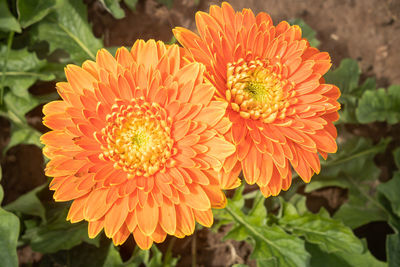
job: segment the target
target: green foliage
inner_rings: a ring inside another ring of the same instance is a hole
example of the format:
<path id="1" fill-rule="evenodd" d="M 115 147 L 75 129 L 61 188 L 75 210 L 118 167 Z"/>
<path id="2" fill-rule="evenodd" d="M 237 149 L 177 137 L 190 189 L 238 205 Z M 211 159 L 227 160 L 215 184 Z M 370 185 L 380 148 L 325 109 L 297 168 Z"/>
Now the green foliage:
<path id="1" fill-rule="evenodd" d="M 382 88 L 377 90 L 371 91 L 366 91 L 362 96 L 359 102 L 359 104 L 356 110 L 357 119 L 362 123 L 369 123 L 375 121 L 387 121 L 387 123 L 392 124 L 398 123 L 400 120 L 400 85 L 391 85 L 386 92 L 386 90 Z"/>
<path id="2" fill-rule="evenodd" d="M 359 83 L 360 70 L 356 61 L 352 59 L 345 59 L 341 62 L 339 67 L 332 71 L 329 71 L 325 76 L 326 82 L 338 86 L 341 92 L 341 96 L 339 102 L 343 105 L 340 114 L 340 118 L 339 122 L 344 123 L 358 123 L 355 111 L 358 105 L 359 98 L 361 97 L 362 93 L 366 91 L 375 89 L 376 85 L 374 79 L 370 78 L 365 80 L 365 81 L 361 86 Z"/>
<path id="3" fill-rule="evenodd" d="M 40 103 L 39 99 L 26 92 L 26 96 L 19 96 L 15 94 L 11 91 L 7 91 L 4 97 L 4 102 L 3 109 L 0 110 L 0 115 L 7 117 L 11 123 L 11 135 L 10 140 L 6 147 L 3 149 L 3 153 L 6 153 L 8 149 L 16 145 L 21 144 L 32 144 L 41 147 L 42 145 L 39 140 L 41 133 L 29 126 L 24 115 L 35 107 Z"/>
<path id="4" fill-rule="evenodd" d="M 389 267 L 393 267 L 400 266 L 400 235 L 398 232 L 397 234 L 389 235 L 387 238 L 387 251 L 388 265 Z"/>
<path id="5" fill-rule="evenodd" d="M 0 0 L 0 31 L 12 31 L 20 33 L 21 29 L 20 25 L 17 20 L 10 11 L 7 2 L 7 0 Z"/>
<path id="6" fill-rule="evenodd" d="M 46 60 L 39 60 L 34 52 L 29 52 L 27 48 L 17 50 L 12 50 L 8 52 L 8 58 L 6 66 L 0 74 L 1 76 L 5 76 L 3 82 L 3 86 L 11 88 L 14 94 L 20 97 L 27 97 L 28 93 L 27 89 L 32 85 L 38 80 L 48 81 L 52 80 L 56 77 L 51 73 L 46 72 L 45 69 L 47 63 Z M 7 46 L 0 46 L 0 66 L 3 66 L 7 51 Z"/>
<path id="7" fill-rule="evenodd" d="M 37 25 L 33 34 L 37 40 L 43 40 L 48 42 L 50 46 L 50 53 L 57 49 L 61 49 L 68 53 L 72 61 L 79 64 L 88 59 L 95 59 L 96 52 L 103 47 L 102 41 L 94 37 L 91 28 L 87 22 L 87 15 L 86 6 L 79 0 L 57 0 L 55 12 L 52 13 L 43 20 Z"/>
<path id="8" fill-rule="evenodd" d="M 5 264 L 3 266 L 15 267 L 19 265 L 18 264 L 17 251 L 16 251 L 19 232 L 19 222 L 18 217 L 0 207 L 0 254 L 1 264 Z M 3 199 L 3 190 L 0 184 L 0 205 Z M 1 167 L 0 168 L 0 182 L 2 177 Z"/>
<path id="9" fill-rule="evenodd" d="M 18 0 L 17 5 L 19 16 L 19 21 L 22 27 L 25 28 L 41 20 L 53 10 L 56 4 L 56 0 Z"/>
<path id="10" fill-rule="evenodd" d="M 329 253 L 340 251 L 344 251 L 350 253 L 359 254 L 363 252 L 363 247 L 360 241 L 353 233 L 350 228 L 347 227 L 340 221 L 330 218 L 326 211 L 322 210 L 317 214 L 315 214 L 308 212 L 299 213 L 297 209 L 291 204 L 287 202 L 283 202 L 283 216 L 279 221 L 280 224 L 284 226 L 285 230 L 288 230 L 297 236 L 302 236 L 310 243 L 317 244 L 322 251 Z"/>
<path id="11" fill-rule="evenodd" d="M 34 251 L 45 253 L 53 253 L 62 250 L 67 250 L 75 246 L 80 244 L 84 241 L 91 244 L 98 246 L 99 238 L 93 239 L 88 238 L 87 230 L 88 226 L 86 222 L 82 222 L 73 224 L 65 220 L 68 212 L 67 207 L 59 211 L 54 212 L 45 224 L 41 224 L 33 227 L 28 227 L 25 233 L 22 237 L 22 239 L 28 242 Z"/>
<path id="12" fill-rule="evenodd" d="M 400 189 L 400 170 L 397 170 L 393 175 L 392 179 L 385 183 L 380 184 L 377 189 L 380 195 L 379 201 L 386 210 L 389 215 L 389 223 L 395 231 L 395 234 L 389 235 L 387 238 L 387 253 L 388 263 L 390 267 L 399 266 L 400 262 L 400 207 L 400 199 L 399 195 Z M 400 148 L 397 148 L 393 153 L 395 162 L 398 169 L 400 169 Z"/>
<path id="13" fill-rule="evenodd" d="M 131 10 L 135 10 L 135 8 L 138 2 L 138 0 L 124 0 L 124 2 Z"/>
<path id="14" fill-rule="evenodd" d="M 365 252 L 359 254 L 349 253 L 345 251 L 340 251 L 333 253 L 328 253 L 324 251 L 319 247 L 313 244 L 306 244 L 307 251 L 312 255 L 310 263 L 310 267 L 318 267 L 322 266 L 327 267 L 338 267 L 336 266 L 345 267 L 357 267 L 361 266 L 366 267 L 383 267 L 388 265 L 383 262 L 379 261 L 374 257 L 371 254 L 367 249 Z"/>
<path id="15" fill-rule="evenodd" d="M 104 237 L 100 239 L 98 246 L 95 246 L 87 243 L 83 243 L 68 250 L 61 250 L 55 253 L 49 254 L 44 254 L 43 258 L 40 261 L 40 267 L 68 266 L 79 267 L 83 267 L 94 266 L 98 267 L 107 266 L 105 263 L 108 254 L 111 249 L 110 247 L 111 241 L 107 238 Z M 117 266 L 119 265 L 107 265 L 110 266 Z"/>
<path id="16" fill-rule="evenodd" d="M 368 257 L 372 263 L 380 264 L 369 252 L 365 252 L 365 248 L 361 241 L 354 235 L 351 229 L 338 220 L 330 218 L 326 211 L 322 210 L 316 215 L 306 210 L 304 197 L 296 198 L 295 204 L 280 199 L 281 207 L 277 214 L 267 214 L 264 204 L 264 197 L 260 194 L 254 198 L 254 203 L 251 209 L 246 208 L 242 194 L 243 189 L 239 188 L 232 199 L 228 200 L 228 206 L 217 213 L 217 218 L 225 222 L 234 222 L 231 230 L 226 234 L 225 239 L 245 240 L 251 242 L 254 248 L 252 256 L 259 266 L 321 266 L 319 258 L 325 256 L 332 259 L 332 265 L 337 257 L 349 266 L 359 266 L 356 262 L 362 262 L 364 257 Z"/>
<path id="17" fill-rule="evenodd" d="M 277 225 L 268 225 L 267 220 L 266 211 L 263 204 L 265 198 L 260 194 L 255 198 L 253 207 L 247 214 L 242 211 L 244 203 L 242 196 L 242 188 L 236 191 L 235 195 L 232 199 L 228 200 L 228 204 L 226 208 L 218 212 L 220 218 L 234 223 L 232 229 L 226 236 L 226 238 L 238 240 L 245 240 L 249 242 L 253 245 L 254 249 L 251 257 L 256 260 L 258 266 L 307 266 L 310 259 L 310 254 L 306 251 L 303 240 L 287 233 L 282 228 Z"/>
<path id="18" fill-rule="evenodd" d="M 385 139 L 375 146 L 368 140 L 363 138 L 352 138 L 340 144 L 338 152 L 329 157 L 327 161 L 322 164 L 322 170 L 320 174 L 312 179 L 314 181 L 306 186 L 306 192 L 310 192 L 328 186 L 337 186 L 349 190 L 349 199 L 339 210 L 335 215 L 335 218 L 340 219 L 347 225 L 353 228 L 363 225 L 369 222 L 383 220 L 387 219 L 387 214 L 377 200 L 376 196 L 371 193 L 379 175 L 379 170 L 375 165 L 373 161 L 375 155 L 384 151 L 387 145 L 390 140 Z"/>
<path id="19" fill-rule="evenodd" d="M 120 6 L 120 0 L 100 0 L 100 1 L 105 9 L 117 19 L 120 19 L 125 17 L 125 13 L 123 9 Z"/>
<path id="20" fill-rule="evenodd" d="M 162 259 L 162 254 L 156 246 L 152 246 L 150 250 L 141 250 L 136 247 L 131 258 L 127 262 L 123 262 L 120 256 L 116 247 L 111 244 L 106 260 L 103 267 L 134 267 L 143 265 L 147 267 L 157 267 L 161 266 L 170 267 L 175 267 L 177 263 L 178 259 L 176 258 L 171 258 L 168 262 Z"/>
<path id="21" fill-rule="evenodd" d="M 46 213 L 45 209 L 37 195 L 42 190 L 47 187 L 47 183 L 37 187 L 31 191 L 21 196 L 17 199 L 3 208 L 7 209 L 5 210 L 11 211 L 15 213 L 26 214 L 34 216 L 37 216 L 41 218 L 43 222 L 46 222 Z"/>

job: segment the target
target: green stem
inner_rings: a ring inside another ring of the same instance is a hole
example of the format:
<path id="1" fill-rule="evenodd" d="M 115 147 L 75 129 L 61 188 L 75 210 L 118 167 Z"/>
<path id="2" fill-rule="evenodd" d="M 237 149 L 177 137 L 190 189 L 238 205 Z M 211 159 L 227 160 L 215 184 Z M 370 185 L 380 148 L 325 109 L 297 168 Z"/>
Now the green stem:
<path id="1" fill-rule="evenodd" d="M 279 246 L 278 248 L 274 243 L 267 239 L 262 235 L 260 233 L 244 220 L 229 207 L 227 206 L 226 205 L 225 209 L 231 216 L 236 222 L 242 225 L 250 232 L 261 240 L 278 250 L 279 250 Z"/>
<path id="2" fill-rule="evenodd" d="M 95 57 L 95 56 L 86 45 L 82 43 L 80 39 L 71 32 L 65 27 L 62 24 L 58 23 L 58 25 L 63 31 L 69 35 L 71 39 L 75 41 L 94 61 Z"/>
<path id="3" fill-rule="evenodd" d="M 31 76 L 36 77 L 40 79 L 42 77 L 46 78 L 48 76 L 45 74 L 30 72 L 15 72 L 17 71 L 9 72 L 4 71 L 0 74 L 2 77 L 3 80 L 6 76 Z"/>
<path id="4" fill-rule="evenodd" d="M 0 106 L 3 102 L 4 88 L 4 83 L 6 75 L 5 75 L 7 67 L 7 64 L 9 53 L 10 52 L 14 36 L 15 33 L 12 30 L 9 34 L 7 44 L 7 48 L 4 60 L 3 68 L 2 73 L 2 77 L 0 83 Z"/>
<path id="5" fill-rule="evenodd" d="M 172 258 L 172 249 L 176 241 L 176 238 L 174 237 L 172 237 L 168 245 L 167 251 L 166 251 L 164 259 L 164 266 L 169 266 L 170 263 Z"/>
<path id="6" fill-rule="evenodd" d="M 381 205 L 378 201 L 373 198 L 367 193 L 366 193 L 362 190 L 361 190 L 359 186 L 350 176 L 346 174 L 345 176 L 349 181 L 361 194 L 362 195 L 367 199 L 373 204 L 377 207 L 382 210 L 386 213 L 387 213 L 387 211 L 385 207 Z"/>
<path id="7" fill-rule="evenodd" d="M 337 165 L 342 163 L 345 162 L 352 160 L 359 157 L 376 152 L 377 149 L 376 148 L 373 148 L 366 150 L 356 154 L 350 156 L 336 161 L 326 162 L 328 163 L 322 162 L 321 161 L 321 165 L 325 166 L 324 167 Z"/>

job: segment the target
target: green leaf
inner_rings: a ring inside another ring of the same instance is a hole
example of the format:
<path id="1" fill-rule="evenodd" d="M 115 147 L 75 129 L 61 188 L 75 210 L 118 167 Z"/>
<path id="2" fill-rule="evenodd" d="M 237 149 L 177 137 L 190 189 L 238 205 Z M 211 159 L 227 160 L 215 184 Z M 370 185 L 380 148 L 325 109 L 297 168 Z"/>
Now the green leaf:
<path id="1" fill-rule="evenodd" d="M 56 0 L 17 0 L 17 5 L 19 16 L 19 20 L 22 27 L 25 28 L 41 20 L 53 10 L 56 4 Z"/>
<path id="2" fill-rule="evenodd" d="M 363 94 L 359 102 L 359 104 L 356 110 L 357 119 L 362 123 L 369 123 L 375 121 L 386 121 L 390 124 L 394 124 L 400 122 L 400 85 L 391 85 L 386 92 L 386 90 L 382 88 L 377 90 L 373 90 L 367 91 Z"/>
<path id="3" fill-rule="evenodd" d="M 234 232 L 227 233 L 232 239 L 241 240 L 245 239 L 249 241 L 255 246 L 251 257 L 254 258 L 259 266 L 307 266 L 309 261 L 309 255 L 305 249 L 303 240 L 287 233 L 283 229 L 276 225 L 267 225 L 266 212 L 263 204 L 265 199 L 260 193 L 255 200 L 253 208 L 246 214 L 242 211 L 244 202 L 241 196 L 241 190 L 236 191 L 234 198 L 229 200 L 226 208 L 220 211 L 226 214 L 222 217 L 230 216 L 234 223 Z"/>
<path id="4" fill-rule="evenodd" d="M 9 9 L 7 4 L 7 0 L 0 0 L 0 31 L 6 31 L 4 32 L 13 31 L 20 33 L 21 32 L 21 28 L 17 20 L 12 14 Z"/>
<path id="5" fill-rule="evenodd" d="M 360 72 L 360 70 L 356 61 L 352 59 L 343 59 L 341 62 L 339 67 L 332 71 L 330 71 L 324 76 L 327 83 L 337 85 L 341 92 L 341 95 L 338 101 L 343 105 L 340 111 L 340 118 L 339 122 L 350 123 L 357 123 L 355 112 L 360 94 L 365 90 L 374 89 L 370 87 L 374 85 L 374 80 L 369 79 L 362 85 L 358 87 Z"/>
<path id="6" fill-rule="evenodd" d="M 18 126 L 12 126 L 11 131 L 11 136 L 8 144 L 4 147 L 3 152 L 4 153 L 5 153 L 11 148 L 15 146 L 20 144 L 24 144 L 29 145 L 27 144 L 35 145 L 39 147 L 42 147 L 43 145 L 40 141 L 40 139 L 41 133 L 34 129 L 28 126 L 23 128 L 19 128 Z"/>
<path id="7" fill-rule="evenodd" d="M 123 18 L 125 17 L 125 13 L 123 9 L 121 8 L 119 2 L 121 1 L 119 0 L 100 0 L 100 2 L 103 6 L 114 18 L 119 19 Z"/>
<path id="8" fill-rule="evenodd" d="M 400 147 L 397 148 L 393 151 L 394 159 L 396 165 L 399 170 L 400 168 Z"/>
<path id="9" fill-rule="evenodd" d="M 391 267 L 396 267 L 400 266 L 400 235 L 398 232 L 397 234 L 389 235 L 387 236 L 387 240 L 386 244 L 387 248 L 387 252 L 388 266 Z"/>
<path id="10" fill-rule="evenodd" d="M 307 212 L 303 214 L 299 214 L 295 207 L 291 204 L 287 202 L 283 202 L 283 217 L 279 220 L 279 224 L 283 226 L 286 231 L 290 231 L 297 236 L 304 236 L 307 241 L 311 243 L 316 244 L 324 251 L 330 253 L 337 251 L 345 251 L 351 253 L 362 253 L 363 247 L 359 239 L 355 236 L 350 228 L 344 226 L 342 222 L 335 220 L 326 215 L 322 210 L 317 214 Z"/>
<path id="11" fill-rule="evenodd" d="M 19 219 L 12 213 L 8 212 L 0 207 L 0 257 L 2 266 L 18 267 L 18 262 L 17 251 L 16 251 L 19 233 L 19 224 L 20 226 Z M 0 185 L 0 205 L 2 201 L 4 194 L 1 184 Z M 0 182 L 2 177 L 2 170 L 0 165 Z"/>
<path id="12" fill-rule="evenodd" d="M 389 200 L 392 210 L 399 218 L 400 216 L 400 172 L 397 172 L 391 180 L 385 183 L 380 184 L 378 187 L 378 192 L 379 192 L 385 196 L 387 200 Z"/>
<path id="13" fill-rule="evenodd" d="M 345 267 L 383 267 L 387 266 L 384 262 L 378 261 L 367 249 L 363 254 L 359 254 L 342 251 L 338 251 L 333 253 L 328 253 L 322 250 L 317 245 L 313 244 L 306 243 L 307 251 L 311 254 L 311 258 L 310 267 L 318 267 L 322 266 L 327 267 L 338 267 L 336 266 Z"/>
<path id="14" fill-rule="evenodd" d="M 12 90 L 15 95 L 20 96 L 28 96 L 28 88 L 38 80 L 48 81 L 53 79 L 56 77 L 54 75 L 48 72 L 43 72 L 43 69 L 46 67 L 47 63 L 45 60 L 39 60 L 34 52 L 28 52 L 27 48 L 17 50 L 13 50 L 9 51 L 7 63 L 5 70 L 0 72 L 0 76 L 4 76 L 3 86 L 7 86 Z M 7 52 L 7 46 L 0 46 L 0 66 L 4 65 L 5 56 Z"/>
<path id="15" fill-rule="evenodd" d="M 118 251 L 112 243 L 111 242 L 107 257 L 103 266 L 104 267 L 114 267 L 123 266 L 123 262 Z"/>
<path id="16" fill-rule="evenodd" d="M 87 59 L 95 59 L 96 52 L 103 47 L 102 41 L 94 37 L 91 28 L 88 23 L 86 7 L 81 0 L 57 0 L 56 10 L 37 25 L 34 35 L 38 40 L 43 40 L 48 42 L 50 46 L 50 53 L 57 49 L 61 49 L 67 52 L 75 63 L 80 64 Z"/>
<path id="17" fill-rule="evenodd" d="M 16 248 L 17 248 L 17 243 L 19 232 L 19 221 L 18 217 L 11 213 L 4 210 L 4 209 L 0 208 L 0 253 L 1 265 L 3 266 L 18 267 L 18 260 Z"/>
<path id="18" fill-rule="evenodd" d="M 39 139 L 41 135 L 38 131 L 29 126 L 25 118 L 25 114 L 37 106 L 40 102 L 38 99 L 29 94 L 23 97 L 17 96 L 13 92 L 9 91 L 5 95 L 4 100 L 4 104 L 5 110 L 0 110 L 0 115 L 7 117 L 11 122 L 11 137 L 9 142 L 3 150 L 3 153 L 6 153 L 8 149 L 16 145 L 21 144 L 33 144 L 42 147 Z"/>
<path id="19" fill-rule="evenodd" d="M 61 250 L 56 253 L 50 254 L 44 254 L 42 259 L 40 260 L 39 267 L 69 266 L 74 267 L 84 267 L 95 266 L 97 267 L 104 266 L 106 259 L 111 248 L 112 247 L 111 240 L 102 235 L 98 246 L 94 246 L 86 243 L 83 243 L 69 250 Z M 109 265 L 108 266 L 116 267 L 119 265 Z"/>
<path id="20" fill-rule="evenodd" d="M 135 10 L 136 6 L 138 2 L 138 0 L 124 0 L 124 2 L 131 10 Z"/>
<path id="21" fill-rule="evenodd" d="M 45 209 L 38 197 L 37 194 L 39 192 L 44 188 L 47 188 L 47 183 L 37 187 L 31 191 L 21 196 L 17 199 L 6 206 L 4 208 L 9 211 L 15 212 L 19 212 L 25 214 L 36 216 L 40 217 L 44 223 L 45 221 L 46 223 L 46 218 Z"/>
<path id="22" fill-rule="evenodd" d="M 93 244 L 98 245 L 99 239 L 90 239 L 88 236 L 88 227 L 87 222 L 83 222 L 71 224 L 71 223 L 65 220 L 68 212 L 66 208 L 61 212 L 57 212 L 59 213 L 48 220 L 47 224 L 39 225 L 39 226 L 27 229 L 22 239 L 29 241 L 30 245 L 34 251 L 37 251 L 43 253 L 53 253 L 62 250 L 67 250 L 84 242 L 82 241 Z"/>
<path id="23" fill-rule="evenodd" d="M 358 87 L 360 71 L 358 64 L 355 60 L 351 59 L 343 59 L 340 64 L 340 66 L 333 71 L 328 72 L 325 76 L 326 83 L 334 84 L 340 88 L 342 96 L 353 92 Z"/>
<path id="24" fill-rule="evenodd" d="M 299 25 L 302 30 L 302 37 L 307 39 L 310 43 L 312 47 L 318 47 L 320 43 L 320 42 L 316 37 L 316 31 L 315 31 L 307 24 L 301 19 L 295 19 L 290 21 L 290 23 L 293 25 Z"/>
<path id="25" fill-rule="evenodd" d="M 307 185 L 305 191 L 310 192 L 328 186 L 337 186 L 349 190 L 348 200 L 339 210 L 334 217 L 341 220 L 348 226 L 355 228 L 372 221 L 387 220 L 387 214 L 384 207 L 377 201 L 376 196 L 371 189 L 377 185 L 380 170 L 375 165 L 373 160 L 376 154 L 383 152 L 390 140 L 386 139 L 381 140 L 377 145 L 373 146 L 369 140 L 362 138 L 352 138 L 343 143 L 339 144 L 339 149 L 336 154 L 332 154 L 326 162 L 322 162 L 322 170 L 320 174 L 313 178 L 313 182 Z"/>

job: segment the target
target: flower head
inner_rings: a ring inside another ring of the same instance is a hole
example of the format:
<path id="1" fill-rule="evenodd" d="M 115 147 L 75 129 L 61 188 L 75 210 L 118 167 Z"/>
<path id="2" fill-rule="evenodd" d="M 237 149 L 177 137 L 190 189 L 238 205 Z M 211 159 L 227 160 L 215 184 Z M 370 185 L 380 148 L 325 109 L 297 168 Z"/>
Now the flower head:
<path id="1" fill-rule="evenodd" d="M 238 151 L 227 159 L 220 174 L 225 188 L 232 188 L 236 186 L 237 177 L 242 168 L 245 180 L 251 184 L 257 183 L 265 197 L 278 194 L 282 189 L 287 190 L 292 182 L 291 165 L 305 182 L 309 182 L 313 174 L 320 171 L 319 154 L 326 158 L 328 153 L 336 153 L 337 146 L 335 140 L 337 133 L 333 124 L 338 118 L 338 110 L 340 106 L 337 100 L 340 94 L 339 90 L 335 85 L 325 84 L 323 76 L 331 66 L 329 54 L 312 47 L 307 40 L 301 37 L 301 29 L 297 26 L 291 26 L 284 21 L 275 26 L 267 13 L 259 13 L 256 17 L 250 9 L 245 9 L 241 12 L 235 12 L 228 3 L 223 3 L 221 7 L 211 5 L 209 13 L 200 12 L 196 13 L 196 22 L 199 35 L 183 28 L 175 28 L 173 33 L 186 50 L 186 56 L 189 60 L 201 62 L 206 66 L 206 76 L 216 87 L 216 98 L 224 100 L 228 105 L 226 116 L 233 123 L 231 130 L 224 136 L 236 145 Z"/>
<path id="2" fill-rule="evenodd" d="M 181 59 L 180 48 L 176 45 L 166 46 L 161 42 L 138 40 L 129 52 L 126 48 L 119 48 L 115 58 L 104 49 L 98 52 L 96 62 L 86 61 L 82 67 L 68 65 L 65 71 L 68 82 L 57 83 L 58 91 L 63 100 L 51 102 L 44 107 L 44 124 L 53 130 L 40 137 L 45 146 L 44 153 L 50 160 L 46 168 L 46 175 L 54 177 L 50 185 L 56 201 L 73 201 L 68 216 L 70 222 L 89 221 L 89 236 L 94 237 L 104 228 L 106 234 L 116 245 L 121 244 L 132 234 L 140 247 L 147 250 L 154 242 L 162 242 L 167 234 L 183 237 L 194 232 L 195 221 L 208 227 L 213 223 L 212 207 L 224 207 L 226 200 L 217 177 L 226 157 L 234 153 L 235 147 L 223 138 L 232 125 L 224 116 L 227 102 L 211 100 L 216 90 L 203 76 L 204 66 L 198 63 L 187 63 Z"/>

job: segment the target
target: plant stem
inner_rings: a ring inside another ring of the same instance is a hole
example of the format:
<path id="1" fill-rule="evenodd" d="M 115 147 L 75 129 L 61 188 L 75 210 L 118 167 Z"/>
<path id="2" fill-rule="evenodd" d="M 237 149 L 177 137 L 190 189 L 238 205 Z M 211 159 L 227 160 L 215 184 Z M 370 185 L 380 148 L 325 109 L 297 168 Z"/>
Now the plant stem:
<path id="1" fill-rule="evenodd" d="M 6 75 L 5 75 L 7 67 L 7 63 L 9 54 L 9 52 L 11 49 L 12 44 L 14 36 L 14 31 L 11 31 L 9 34 L 7 44 L 7 48 L 4 60 L 2 74 L 3 74 L 1 78 L 0 85 L 0 105 L 3 104 L 4 87 L 4 83 Z"/>

